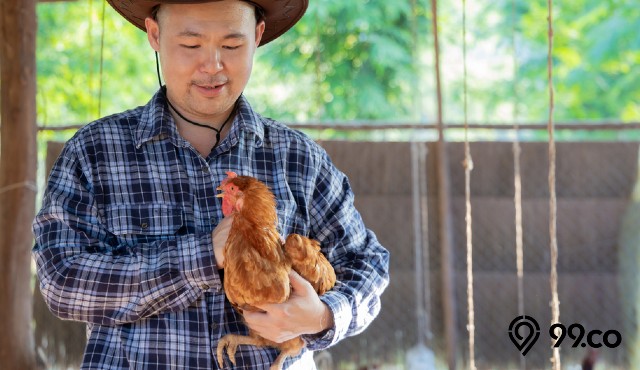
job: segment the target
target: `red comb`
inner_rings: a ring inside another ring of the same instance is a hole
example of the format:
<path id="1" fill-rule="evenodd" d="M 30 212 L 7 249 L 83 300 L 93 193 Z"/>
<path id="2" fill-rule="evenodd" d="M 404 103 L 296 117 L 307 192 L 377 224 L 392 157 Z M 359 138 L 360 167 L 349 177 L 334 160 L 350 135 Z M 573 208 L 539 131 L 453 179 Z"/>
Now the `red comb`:
<path id="1" fill-rule="evenodd" d="M 227 178 L 223 179 L 221 183 L 221 186 L 223 186 L 231 179 L 238 177 L 237 173 L 236 173 L 232 171 L 226 171 Z"/>

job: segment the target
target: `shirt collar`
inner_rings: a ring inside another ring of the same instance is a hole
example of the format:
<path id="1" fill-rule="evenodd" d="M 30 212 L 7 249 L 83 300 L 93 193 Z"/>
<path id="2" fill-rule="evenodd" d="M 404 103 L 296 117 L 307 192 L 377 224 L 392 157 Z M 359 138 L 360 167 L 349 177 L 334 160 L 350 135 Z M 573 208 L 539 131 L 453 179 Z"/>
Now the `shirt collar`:
<path id="1" fill-rule="evenodd" d="M 166 137 L 178 146 L 185 146 L 186 144 L 178 132 L 173 118 L 169 111 L 165 96 L 162 90 L 158 90 L 149 102 L 143 108 L 136 131 L 135 141 L 137 148 L 145 143 L 156 138 L 160 139 Z M 228 136 L 231 145 L 235 145 L 242 132 L 253 134 L 257 146 L 261 146 L 264 138 L 264 127 L 263 118 L 253 110 L 248 101 L 242 94 L 239 98 L 237 112 Z"/>
<path id="2" fill-rule="evenodd" d="M 179 141 L 176 139 L 180 138 L 174 121 L 168 109 L 165 96 L 162 90 L 158 90 L 151 99 L 142 109 L 142 113 L 136 129 L 135 143 L 138 148 L 145 143 L 156 138 L 168 137 L 174 144 L 178 145 Z"/>
<path id="3" fill-rule="evenodd" d="M 256 145 L 261 146 L 264 138 L 264 125 L 263 118 L 258 113 L 253 110 L 245 96 L 241 95 L 239 98 L 237 112 L 233 125 L 228 136 L 231 138 L 234 132 L 238 135 L 242 132 L 254 135 Z"/>

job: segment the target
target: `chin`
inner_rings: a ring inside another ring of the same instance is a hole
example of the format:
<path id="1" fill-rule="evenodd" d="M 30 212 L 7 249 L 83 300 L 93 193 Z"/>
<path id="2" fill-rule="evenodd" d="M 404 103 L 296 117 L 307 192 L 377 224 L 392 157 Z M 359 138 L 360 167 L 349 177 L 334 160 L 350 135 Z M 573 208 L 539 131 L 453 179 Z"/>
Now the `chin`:
<path id="1" fill-rule="evenodd" d="M 198 102 L 192 102 L 192 104 L 189 104 L 191 110 L 195 113 L 202 116 L 214 116 L 222 114 L 232 107 L 235 101 L 228 97 L 211 98 L 199 100 Z"/>

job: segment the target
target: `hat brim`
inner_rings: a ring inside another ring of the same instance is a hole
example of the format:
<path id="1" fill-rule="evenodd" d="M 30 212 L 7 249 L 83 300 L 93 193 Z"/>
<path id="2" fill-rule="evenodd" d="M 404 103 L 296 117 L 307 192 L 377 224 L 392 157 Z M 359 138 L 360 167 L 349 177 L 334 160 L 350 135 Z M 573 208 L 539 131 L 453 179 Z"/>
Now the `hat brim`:
<path id="1" fill-rule="evenodd" d="M 266 44 L 282 35 L 300 20 L 304 14 L 308 6 L 308 0 L 251 0 L 246 2 L 248 2 L 261 7 L 265 14 L 265 29 L 259 46 Z M 184 1 L 176 0 L 163 0 L 159 1 L 141 0 L 136 1 L 126 0 L 107 0 L 112 7 L 126 19 L 140 29 L 146 32 L 145 19 L 150 16 L 154 7 L 161 4 L 192 4 L 203 3 L 222 0 L 188 0 Z"/>

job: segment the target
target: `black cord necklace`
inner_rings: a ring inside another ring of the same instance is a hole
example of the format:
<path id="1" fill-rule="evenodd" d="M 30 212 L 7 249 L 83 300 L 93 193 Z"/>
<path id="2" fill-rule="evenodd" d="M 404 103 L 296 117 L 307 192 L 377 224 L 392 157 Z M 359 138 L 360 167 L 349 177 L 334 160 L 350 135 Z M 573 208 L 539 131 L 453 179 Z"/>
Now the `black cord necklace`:
<path id="1" fill-rule="evenodd" d="M 168 95 L 166 90 L 166 86 L 163 86 L 161 82 L 159 62 L 158 54 L 159 53 L 155 52 L 157 74 L 160 87 L 170 108 L 181 118 L 187 122 L 196 126 L 206 128 L 211 130 L 216 133 L 216 141 L 211 151 L 212 151 L 216 148 L 220 141 L 222 131 L 227 124 L 237 111 L 238 100 L 234 103 L 234 107 L 219 129 L 211 126 L 193 121 L 187 118 L 178 111 L 169 100 Z"/>

